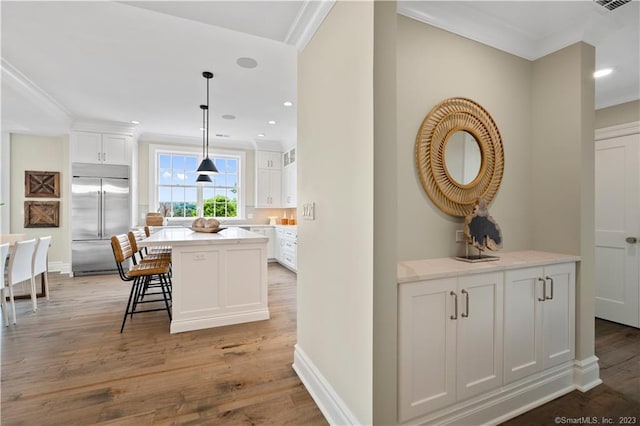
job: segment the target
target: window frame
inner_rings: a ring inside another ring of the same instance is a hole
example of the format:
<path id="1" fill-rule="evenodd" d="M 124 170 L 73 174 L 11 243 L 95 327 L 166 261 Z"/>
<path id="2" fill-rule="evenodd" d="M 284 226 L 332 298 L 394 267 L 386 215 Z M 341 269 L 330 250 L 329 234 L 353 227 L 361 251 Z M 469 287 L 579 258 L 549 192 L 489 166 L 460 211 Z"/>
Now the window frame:
<path id="1" fill-rule="evenodd" d="M 202 160 L 202 149 L 194 146 L 182 146 L 153 144 L 149 144 L 149 176 L 148 181 L 149 211 L 157 211 L 159 207 L 158 194 L 158 171 L 159 167 L 158 154 L 164 154 L 183 155 L 196 156 L 199 164 Z M 224 221 L 244 220 L 246 215 L 245 202 L 245 198 L 247 189 L 246 184 L 246 152 L 238 150 L 216 149 L 209 153 L 211 158 L 231 157 L 238 158 L 238 194 L 237 217 L 223 217 Z M 204 210 L 203 194 L 202 185 L 197 187 L 197 208 L 199 212 Z M 167 218 L 174 221 L 188 220 L 191 218 L 185 217 Z M 206 185 L 212 188 L 212 185 Z"/>

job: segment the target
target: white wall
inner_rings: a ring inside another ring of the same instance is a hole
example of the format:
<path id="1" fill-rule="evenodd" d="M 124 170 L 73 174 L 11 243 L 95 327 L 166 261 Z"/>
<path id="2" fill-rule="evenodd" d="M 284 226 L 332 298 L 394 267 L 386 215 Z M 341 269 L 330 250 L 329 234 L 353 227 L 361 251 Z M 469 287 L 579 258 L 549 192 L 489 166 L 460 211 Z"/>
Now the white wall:
<path id="1" fill-rule="evenodd" d="M 373 301 L 373 30 L 373 2 L 336 2 L 314 37 L 298 57 L 298 204 L 316 202 L 316 221 L 300 219 L 298 225 L 298 346 L 353 414 L 357 424 L 372 424 L 372 333 Z"/>
<path id="2" fill-rule="evenodd" d="M 11 204 L 10 193 L 10 133 L 6 132 L 1 133 L 0 148 L 0 204 L 4 203 L 4 205 L 0 205 L 0 234 L 5 234 L 10 233 L 10 208 Z"/>

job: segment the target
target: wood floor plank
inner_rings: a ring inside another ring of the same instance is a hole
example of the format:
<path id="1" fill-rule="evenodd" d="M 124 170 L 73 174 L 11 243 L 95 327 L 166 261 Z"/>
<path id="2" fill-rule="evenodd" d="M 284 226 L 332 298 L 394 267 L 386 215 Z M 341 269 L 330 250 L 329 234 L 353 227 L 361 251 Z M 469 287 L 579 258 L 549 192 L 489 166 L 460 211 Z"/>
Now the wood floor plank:
<path id="1" fill-rule="evenodd" d="M 13 425 L 53 424 L 65 425 L 80 424 L 134 425 L 153 424 L 257 424 L 326 425 L 326 421 L 291 367 L 296 336 L 296 274 L 272 263 L 269 267 L 269 294 L 270 320 L 170 335 L 166 311 L 142 314 L 129 319 L 121 335 L 119 329 L 130 287 L 116 276 L 70 277 L 50 273 L 51 301 L 40 300 L 38 313 L 30 312 L 30 300 L 16 301 L 18 324 L 0 330 L 2 362 L 2 425 Z"/>

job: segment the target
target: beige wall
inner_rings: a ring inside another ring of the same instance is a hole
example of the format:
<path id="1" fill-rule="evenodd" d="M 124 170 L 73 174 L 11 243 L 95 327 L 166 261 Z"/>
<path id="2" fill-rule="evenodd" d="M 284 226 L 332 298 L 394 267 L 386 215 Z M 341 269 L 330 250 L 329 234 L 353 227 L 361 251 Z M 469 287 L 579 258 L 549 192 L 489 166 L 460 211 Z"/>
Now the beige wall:
<path id="1" fill-rule="evenodd" d="M 49 263 L 70 264 L 70 238 L 69 217 L 70 211 L 69 176 L 69 146 L 67 137 L 50 137 L 16 134 L 11 134 L 10 158 L 11 170 L 11 208 L 10 233 L 25 233 L 30 239 L 48 235 L 52 236 L 51 246 L 49 250 Z M 43 201 L 60 201 L 59 228 L 24 228 L 24 200 Z M 25 198 L 25 170 L 38 171 L 60 171 L 60 198 Z"/>
<path id="2" fill-rule="evenodd" d="M 358 424 L 372 424 L 373 208 L 373 2 L 346 2 L 337 1 L 311 41 L 299 55 L 298 64 L 298 204 L 315 202 L 316 220 L 300 220 L 298 226 L 298 337 L 297 344 L 355 416 Z"/>
<path id="3" fill-rule="evenodd" d="M 455 243 L 455 230 L 462 229 L 463 220 L 442 213 L 425 194 L 416 171 L 414 149 L 417 132 L 423 120 L 432 107 L 444 99 L 452 97 L 467 97 L 479 103 L 492 115 L 501 133 L 505 155 L 505 167 L 502 184 L 490 207 L 490 212 L 500 225 L 504 235 L 504 250 L 512 251 L 531 248 L 531 241 L 529 200 L 532 182 L 531 177 L 531 62 L 403 16 L 398 16 L 397 79 L 398 130 L 397 179 L 398 206 L 397 259 L 402 260 L 445 257 L 455 255 L 465 247 Z"/>
<path id="4" fill-rule="evenodd" d="M 595 111 L 595 128 L 598 129 L 634 122 L 640 121 L 640 100 L 629 102 L 601 109 Z"/>
<path id="5" fill-rule="evenodd" d="M 397 153 L 396 52 L 396 41 L 397 19 L 395 1 L 374 2 L 374 189 L 374 247 L 373 350 L 373 424 L 380 425 L 395 424 L 397 417 L 397 369 L 389 367 L 397 365 L 397 271 L 396 254 L 397 250 L 396 227 L 398 213 L 396 184 L 397 168 L 396 157 Z"/>
<path id="6" fill-rule="evenodd" d="M 577 271 L 576 294 L 576 359 L 584 359 L 594 354 L 594 232 L 594 85 L 592 76 L 595 66 L 595 48 L 584 43 L 577 43 L 533 62 L 533 124 L 533 150 L 531 159 L 533 167 L 533 188 L 530 207 L 533 213 L 530 229 L 533 233 L 533 249 L 575 254 L 583 257 Z"/>

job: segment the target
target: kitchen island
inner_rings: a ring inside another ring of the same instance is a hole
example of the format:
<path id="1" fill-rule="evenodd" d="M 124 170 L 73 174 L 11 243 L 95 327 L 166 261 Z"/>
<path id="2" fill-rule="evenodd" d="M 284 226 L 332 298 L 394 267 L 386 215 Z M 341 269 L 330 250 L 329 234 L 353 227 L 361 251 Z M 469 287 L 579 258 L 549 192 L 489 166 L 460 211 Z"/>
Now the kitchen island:
<path id="1" fill-rule="evenodd" d="M 230 227 L 216 233 L 197 233 L 188 228 L 164 228 L 139 243 L 140 247 L 170 246 L 172 250 L 172 317 L 170 332 L 175 333 L 247 322 L 269 319 L 267 281 L 267 237 L 240 228 Z"/>

